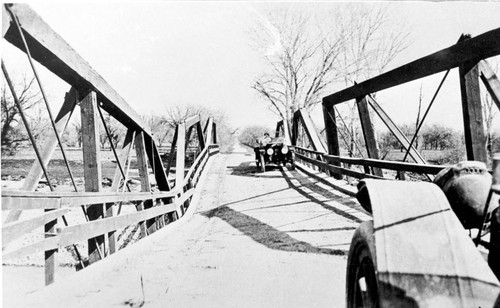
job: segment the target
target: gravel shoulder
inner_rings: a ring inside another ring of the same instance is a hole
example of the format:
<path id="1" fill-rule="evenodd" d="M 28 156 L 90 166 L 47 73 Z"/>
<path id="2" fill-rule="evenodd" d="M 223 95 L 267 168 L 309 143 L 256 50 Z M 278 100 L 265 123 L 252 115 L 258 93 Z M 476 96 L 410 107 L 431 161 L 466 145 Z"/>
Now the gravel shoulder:
<path id="1" fill-rule="evenodd" d="M 333 191 L 296 171 L 272 169 L 260 174 L 255 166 L 252 153 L 238 146 L 233 153 L 217 155 L 210 161 L 207 173 L 203 176 L 200 192 L 184 218 L 110 257 L 66 278 L 62 278 L 52 285 L 17 300 L 15 307 L 111 307 L 118 306 L 141 307 L 314 307 L 344 307 L 344 300 L 346 256 L 352 234 L 360 221 L 366 218 L 353 198 Z"/>

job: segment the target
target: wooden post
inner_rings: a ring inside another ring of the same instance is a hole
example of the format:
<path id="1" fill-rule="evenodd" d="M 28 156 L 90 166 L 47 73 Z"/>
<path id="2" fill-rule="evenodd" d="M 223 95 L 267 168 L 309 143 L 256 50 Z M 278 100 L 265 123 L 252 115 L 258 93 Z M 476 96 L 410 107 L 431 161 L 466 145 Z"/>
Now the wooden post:
<path id="1" fill-rule="evenodd" d="M 323 112 L 325 128 L 325 132 L 327 141 L 328 153 L 331 155 L 340 156 L 340 149 L 338 139 L 338 135 L 336 123 L 336 118 L 335 111 L 333 107 L 327 107 L 323 104 Z M 342 179 L 342 175 L 328 171 L 329 175 L 334 177 L 336 179 Z M 340 167 L 340 163 L 336 162 L 335 165 Z"/>
<path id="2" fill-rule="evenodd" d="M 292 119 L 292 130 L 291 143 L 293 146 L 297 146 L 298 144 L 298 125 L 299 123 L 298 116 L 295 112 Z"/>
<path id="3" fill-rule="evenodd" d="M 205 147 L 205 140 L 203 134 L 202 125 L 201 127 L 201 122 L 199 122 L 196 124 L 198 139 L 199 145 L 201 150 L 203 150 Z"/>
<path id="4" fill-rule="evenodd" d="M 283 120 L 279 121 L 278 120 L 275 132 L 275 137 L 279 137 L 281 130 L 282 130 L 282 128 L 284 133 L 283 124 Z"/>
<path id="5" fill-rule="evenodd" d="M 192 133 L 193 128 L 192 126 L 188 128 L 185 139 L 186 140 L 185 147 L 185 152 L 187 152 L 189 143 Z"/>
<path id="6" fill-rule="evenodd" d="M 468 160 L 487 162 L 486 139 L 483 124 L 482 106 L 481 102 L 479 80 L 479 70 L 476 62 L 466 62 L 459 67 L 459 71 L 461 91 L 462 105 L 464 124 L 464 133 Z"/>
<path id="7" fill-rule="evenodd" d="M 102 191 L 102 175 L 100 159 L 99 142 L 99 134 L 96 93 L 92 91 L 80 102 L 81 111 L 82 131 L 82 142 L 85 188 L 85 192 L 97 192 Z M 100 252 L 105 252 L 104 245 L 104 235 L 100 235 L 94 239 L 88 239 L 88 247 L 89 265 L 101 259 Z M 87 211 L 89 220 L 95 220 L 104 217 L 104 209 L 103 204 L 95 204 L 88 206 Z"/>
<path id="8" fill-rule="evenodd" d="M 147 157 L 152 168 L 153 166 L 155 171 L 154 175 L 156 180 L 157 188 L 162 191 L 170 191 L 170 185 L 168 181 L 168 175 L 165 171 L 165 168 L 158 149 L 152 137 L 143 132 L 144 143 L 146 146 L 146 151 Z"/>
<path id="9" fill-rule="evenodd" d="M 53 284 L 54 281 L 55 267 L 56 267 L 55 262 L 55 256 L 57 249 L 49 250 L 44 252 L 45 262 L 45 285 Z M 44 225 L 45 238 L 52 237 L 56 231 L 57 219 L 53 220 Z M 45 210 L 45 212 L 52 211 L 50 210 Z"/>
<path id="10" fill-rule="evenodd" d="M 215 142 L 213 139 L 213 119 L 211 118 L 210 117 L 207 121 L 205 132 L 205 144 L 207 145 L 214 144 Z"/>
<path id="11" fill-rule="evenodd" d="M 217 127 L 216 123 L 213 123 L 213 127 L 212 131 L 213 137 L 212 135 L 213 144 L 217 144 L 218 140 L 217 142 Z"/>
<path id="12" fill-rule="evenodd" d="M 177 145 L 178 125 L 175 130 L 171 147 L 169 155 L 168 163 L 166 169 L 167 176 L 169 175 L 172 165 L 176 147 Z"/>
<path id="13" fill-rule="evenodd" d="M 141 192 L 151 192 L 151 185 L 149 179 L 149 175 L 147 161 L 146 148 L 144 140 L 144 136 L 143 132 L 137 132 L 136 134 L 135 141 L 136 157 L 139 174 L 141 181 Z M 151 234 L 156 231 L 155 219 L 150 219 L 146 221 L 146 227 L 147 234 Z M 142 204 L 142 208 L 139 210 L 151 208 L 153 205 L 152 200 L 147 200 Z M 143 232 L 143 228 L 141 225 L 141 232 Z"/>
<path id="14" fill-rule="evenodd" d="M 175 188 L 183 192 L 184 175 L 185 159 L 185 144 L 186 130 L 185 125 L 186 124 L 182 123 L 177 126 L 177 145 L 176 168 L 176 173 Z M 184 214 L 184 210 L 183 205 L 180 205 L 180 213 L 178 213 L 179 217 L 180 217 Z"/>
<path id="15" fill-rule="evenodd" d="M 62 106 L 58 114 L 55 119 L 56 128 L 60 136 L 63 135 L 75 108 L 77 97 L 77 91 L 72 87 L 69 92 L 67 92 Z M 43 170 L 38 160 L 35 160 L 22 186 L 21 190 L 26 191 L 34 191 L 38 185 L 39 181 L 43 174 Z M 45 138 L 47 141 L 41 149 L 41 156 L 44 166 L 47 166 L 57 146 L 57 139 L 53 131 L 51 129 Z M 4 223 L 15 221 L 20 217 L 22 211 L 10 211 Z"/>
<path id="16" fill-rule="evenodd" d="M 366 97 L 356 99 L 362 128 L 368 155 L 369 158 L 379 159 L 379 150 L 374 127 L 369 113 L 367 99 Z M 373 167 L 372 169 L 374 175 L 382 177 L 382 169 Z"/>

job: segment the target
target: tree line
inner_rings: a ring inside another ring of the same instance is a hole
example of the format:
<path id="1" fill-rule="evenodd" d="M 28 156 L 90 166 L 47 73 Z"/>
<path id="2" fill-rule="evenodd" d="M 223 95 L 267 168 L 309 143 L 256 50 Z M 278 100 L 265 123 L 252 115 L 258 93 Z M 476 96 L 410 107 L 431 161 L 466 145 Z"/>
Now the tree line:
<path id="1" fill-rule="evenodd" d="M 218 141 L 222 146 L 221 151 L 227 150 L 232 143 L 234 131 L 229 124 L 224 111 L 203 106 L 190 104 L 186 105 L 173 105 L 156 114 L 144 115 L 143 119 L 150 130 L 158 147 L 169 146 L 172 142 L 176 125 L 195 115 L 200 115 L 203 126 L 209 117 L 213 118 L 217 126 Z M 44 139 L 49 133 L 53 133 L 46 111 L 43 106 L 41 96 L 35 85 L 34 80 L 23 77 L 18 80 L 14 87 L 29 124 L 33 136 L 38 145 L 43 145 Z M 30 144 L 26 128 L 21 120 L 20 112 L 4 82 L 1 92 L 1 143 L 2 155 L 14 155 L 19 148 Z M 101 149 L 110 149 L 110 139 L 116 149 L 123 142 L 127 129 L 122 124 L 104 111 L 103 115 L 108 131 L 107 133 L 103 124 L 99 122 L 99 140 Z M 68 147 L 82 147 L 82 138 L 81 123 L 79 112 L 75 111 L 71 121 L 62 137 L 63 144 Z M 194 145 L 198 138 L 190 138 L 190 142 Z M 196 137 L 196 131 L 193 131 L 192 137 Z"/>

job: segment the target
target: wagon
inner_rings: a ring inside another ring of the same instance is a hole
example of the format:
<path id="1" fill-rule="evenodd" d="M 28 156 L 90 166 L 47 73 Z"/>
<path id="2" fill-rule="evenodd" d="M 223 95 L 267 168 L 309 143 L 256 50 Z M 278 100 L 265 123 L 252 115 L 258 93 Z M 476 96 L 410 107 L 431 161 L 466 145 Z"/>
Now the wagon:
<path id="1" fill-rule="evenodd" d="M 463 162 L 443 170 L 434 178 L 434 183 L 394 181 L 368 179 L 359 183 L 357 197 L 362 207 L 373 215 L 373 220 L 363 222 L 357 229 L 351 241 L 346 274 L 346 307 L 500 307 L 500 210 L 498 206 L 500 190 L 500 157 L 497 153 L 493 165 L 493 177 L 482 162 Z"/>
<path id="2" fill-rule="evenodd" d="M 275 138 L 271 138 L 271 141 L 267 142 L 262 139 L 257 139 L 254 148 L 256 165 L 264 173 L 266 165 L 272 164 L 277 166 L 281 165 L 286 166 L 293 169 L 295 165 L 294 164 L 294 151 L 293 147 L 285 143 L 285 138 L 281 137 L 277 137 Z"/>

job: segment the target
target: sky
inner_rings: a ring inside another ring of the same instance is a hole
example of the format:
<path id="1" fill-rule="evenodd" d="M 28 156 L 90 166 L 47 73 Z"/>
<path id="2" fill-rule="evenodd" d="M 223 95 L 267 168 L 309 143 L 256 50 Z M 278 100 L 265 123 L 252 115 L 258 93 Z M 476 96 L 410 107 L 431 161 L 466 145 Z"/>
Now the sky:
<path id="1" fill-rule="evenodd" d="M 170 105 L 199 104 L 223 110 L 233 128 L 256 124 L 274 127 L 278 119 L 251 87 L 253 80 L 267 69 L 262 58 L 262 50 L 257 50 L 249 34 L 256 25 L 265 23 L 265 11 L 271 7 L 278 8 L 288 5 L 315 11 L 340 5 L 334 2 L 325 3 L 301 2 L 290 3 L 242 2 L 185 2 L 149 1 L 128 2 L 33 2 L 29 5 L 59 34 L 140 114 L 164 114 Z M 477 35 L 500 26 L 500 2 L 360 2 L 364 5 L 376 7 L 383 4 L 394 19 L 393 27 L 404 27 L 408 29 L 410 46 L 398 56 L 388 69 L 396 67 L 454 44 L 462 33 Z M 431 77 L 379 92 L 376 98 L 397 124 L 413 121 L 416 114 L 420 85 L 423 89 L 425 107 L 439 84 L 442 73 Z M 461 129 L 461 113 L 458 75 L 452 71 L 429 115 L 428 123 L 437 122 Z M 18 74 L 31 74 L 24 54 L 2 41 L 2 56 L 8 69 Z M 61 104 L 65 92 L 69 86 L 41 68 L 41 76 L 54 109 Z M 317 127 L 323 127 L 321 108 L 317 108 L 312 114 Z M 328 93 L 339 91 L 340 87 L 332 87 Z"/>

